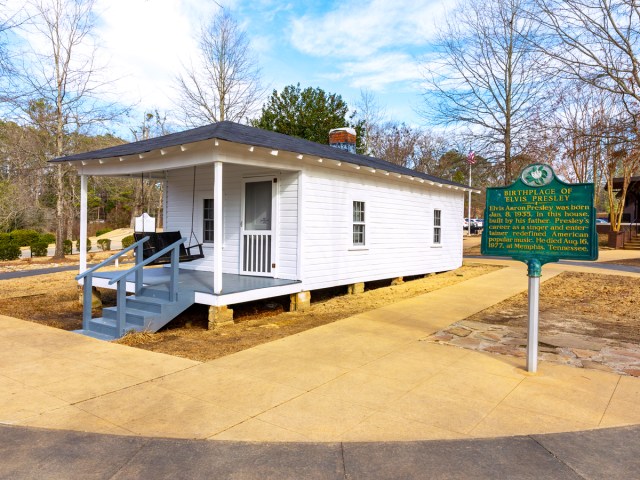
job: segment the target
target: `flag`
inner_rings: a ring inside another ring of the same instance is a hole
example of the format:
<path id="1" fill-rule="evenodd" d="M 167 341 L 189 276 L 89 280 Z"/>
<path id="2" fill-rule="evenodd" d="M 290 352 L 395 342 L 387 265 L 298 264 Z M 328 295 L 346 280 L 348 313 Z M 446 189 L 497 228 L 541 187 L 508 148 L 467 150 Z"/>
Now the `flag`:
<path id="1" fill-rule="evenodd" d="M 476 163 L 475 156 L 475 152 L 473 151 L 469 151 L 467 158 L 467 160 L 468 164 L 472 165 Z"/>

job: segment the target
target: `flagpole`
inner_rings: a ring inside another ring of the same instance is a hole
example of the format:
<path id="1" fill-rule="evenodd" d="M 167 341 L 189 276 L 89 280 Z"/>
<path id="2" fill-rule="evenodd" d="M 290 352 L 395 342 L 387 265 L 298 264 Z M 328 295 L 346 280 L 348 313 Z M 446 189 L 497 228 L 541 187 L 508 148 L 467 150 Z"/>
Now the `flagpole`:
<path id="1" fill-rule="evenodd" d="M 471 188 L 468 193 L 468 234 L 470 237 L 471 233 Z M 469 161 L 469 187 L 471 187 L 471 165 L 472 165 Z"/>
<path id="2" fill-rule="evenodd" d="M 475 154 L 470 148 L 468 153 L 467 160 L 469 167 L 469 188 L 472 184 L 472 176 L 471 178 L 472 165 L 475 161 Z M 471 234 L 471 187 L 468 194 L 468 228 L 467 235 L 470 236 Z"/>

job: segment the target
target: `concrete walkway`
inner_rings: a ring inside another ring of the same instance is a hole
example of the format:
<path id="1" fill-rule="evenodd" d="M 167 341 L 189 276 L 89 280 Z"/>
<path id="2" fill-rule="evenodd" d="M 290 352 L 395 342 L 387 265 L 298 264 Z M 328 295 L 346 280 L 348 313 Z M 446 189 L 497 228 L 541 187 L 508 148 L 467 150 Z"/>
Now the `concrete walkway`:
<path id="1" fill-rule="evenodd" d="M 285 453 L 339 449 L 343 464 L 347 453 L 369 448 L 385 457 L 357 456 L 361 471 L 382 472 L 385 464 L 399 467 L 411 452 L 446 451 L 455 458 L 453 443 L 430 444 L 424 440 L 477 439 L 528 434 L 523 440 L 493 440 L 493 446 L 476 440 L 463 444 L 473 459 L 480 450 L 491 451 L 499 467 L 495 475 L 459 476 L 455 478 L 507 478 L 506 465 L 513 461 L 526 470 L 516 445 L 530 445 L 524 451 L 554 456 L 531 435 L 576 431 L 574 438 L 588 438 L 592 429 L 640 424 L 640 379 L 598 371 L 541 363 L 537 375 L 526 374 L 522 359 L 480 353 L 421 341 L 430 334 L 527 289 L 526 267 L 518 262 L 505 262 L 507 268 L 417 297 L 205 363 L 198 362 L 99 341 L 8 317 L 0 317 L 0 423 L 13 426 L 0 429 L 1 438 L 45 436 L 53 432 L 14 428 L 18 426 L 124 435 L 131 441 L 109 436 L 85 437 L 99 445 L 111 442 L 122 446 L 154 445 L 146 458 L 155 462 L 168 451 L 158 447 L 187 444 L 144 441 L 138 436 L 252 442 L 295 442 L 278 446 L 265 443 L 263 453 L 274 447 L 279 459 Z M 583 478 L 571 470 L 556 470 L 551 463 L 548 475 L 514 475 L 509 478 Z M 0 454 L 28 459 L 31 446 L 9 448 L 1 441 Z M 195 451 L 224 452 L 230 444 L 215 442 L 209 448 L 205 442 L 192 447 Z M 563 270 L 581 267 L 550 265 L 543 268 L 544 279 L 552 278 Z M 331 453 L 325 466 L 339 475 L 318 478 L 345 478 Z M 358 475 L 348 478 L 422 478 L 408 473 L 388 476 Z M 240 476 L 236 478 L 316 478 L 300 474 L 296 476 Z M 601 430 L 600 439 L 618 435 L 615 430 Z M 419 442 L 410 444 L 363 444 L 357 442 L 397 442 Z M 195 461 L 195 453 L 182 457 L 185 464 Z M 547 465 L 534 456 L 530 467 Z M 570 449 L 566 455 L 584 455 L 584 445 L 580 453 Z M 637 454 L 627 458 L 637 469 Z M 557 448 L 572 442 L 555 442 Z M 619 448 L 639 445 L 627 442 Z M 434 474 L 423 478 L 445 478 Z M 58 433 L 68 439 L 70 432 Z"/>
<path id="2" fill-rule="evenodd" d="M 395 441 L 487 437 L 583 430 L 640 423 L 640 379 L 596 371 L 542 363 L 536 376 L 526 374 L 522 359 L 490 355 L 421 341 L 427 335 L 526 289 L 525 265 L 513 265 L 493 273 L 222 358 L 202 363 L 103 342 L 7 317 L 0 318 L 0 423 L 116 434 L 245 441 Z M 557 273 L 550 267 L 544 278 L 550 278 Z"/>

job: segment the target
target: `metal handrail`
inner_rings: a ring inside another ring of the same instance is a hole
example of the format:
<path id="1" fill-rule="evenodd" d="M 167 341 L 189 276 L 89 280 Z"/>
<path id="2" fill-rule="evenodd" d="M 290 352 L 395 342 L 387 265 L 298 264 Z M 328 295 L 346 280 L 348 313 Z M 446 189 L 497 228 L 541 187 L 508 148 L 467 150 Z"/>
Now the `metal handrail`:
<path id="1" fill-rule="evenodd" d="M 80 280 L 99 269 L 116 260 L 116 259 L 132 250 L 140 244 L 145 242 L 150 239 L 147 235 L 144 238 L 134 243 L 128 247 L 113 255 L 107 259 L 100 263 L 79 274 L 75 278 L 75 280 Z"/>

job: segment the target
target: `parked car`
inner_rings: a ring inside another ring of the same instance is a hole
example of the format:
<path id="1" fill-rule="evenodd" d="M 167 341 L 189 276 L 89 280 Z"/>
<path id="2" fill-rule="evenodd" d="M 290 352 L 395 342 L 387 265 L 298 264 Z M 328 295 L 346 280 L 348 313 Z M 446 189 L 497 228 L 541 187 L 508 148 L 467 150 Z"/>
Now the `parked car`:
<path id="1" fill-rule="evenodd" d="M 476 224 L 479 229 L 482 229 L 484 225 L 484 219 L 482 218 L 477 218 L 472 220 L 475 221 Z"/>
<path id="2" fill-rule="evenodd" d="M 610 223 L 606 220 L 601 218 L 597 218 L 595 221 L 596 224 L 607 224 Z"/>
<path id="3" fill-rule="evenodd" d="M 470 233 L 477 233 L 478 231 L 481 227 L 479 227 L 477 221 L 476 223 L 476 219 L 472 219 L 464 218 L 463 225 L 463 229 L 465 230 L 469 229 L 469 224 L 470 226 Z"/>

